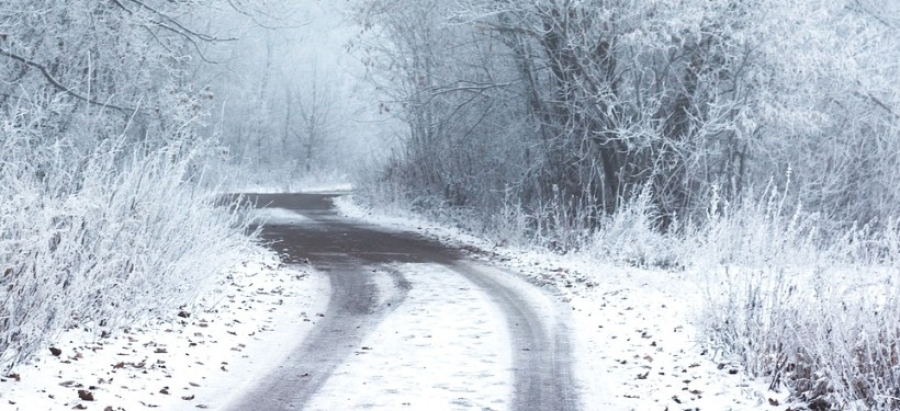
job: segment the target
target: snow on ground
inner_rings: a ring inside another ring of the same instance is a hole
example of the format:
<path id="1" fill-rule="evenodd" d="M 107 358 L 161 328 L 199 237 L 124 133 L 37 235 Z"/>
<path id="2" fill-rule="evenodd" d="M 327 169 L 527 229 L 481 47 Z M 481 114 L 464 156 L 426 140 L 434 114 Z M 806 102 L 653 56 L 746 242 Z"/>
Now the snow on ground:
<path id="1" fill-rule="evenodd" d="M 299 193 L 348 193 L 352 191 L 352 183 L 345 183 L 337 182 L 335 183 L 328 183 L 310 184 L 299 188 Z"/>
<path id="2" fill-rule="evenodd" d="M 244 183 L 224 187 L 225 191 L 232 193 L 247 193 L 264 194 L 287 193 L 349 193 L 352 189 L 352 183 L 337 181 L 335 182 L 320 182 L 296 183 L 281 185 L 277 185 L 266 183 L 248 184 Z"/>
<path id="3" fill-rule="evenodd" d="M 153 320 L 148 326 L 128 330 L 105 338 L 85 329 L 73 329 L 62 334 L 52 348 L 60 350 L 57 357 L 50 350 L 0 381 L 0 410 L 134 410 L 149 409 L 172 410 L 220 409 L 241 392 L 278 365 L 288 350 L 314 326 L 317 314 L 326 310 L 330 289 L 327 277 L 303 267 L 285 267 L 271 254 L 261 250 L 247 263 L 234 269 L 215 291 L 201 299 L 193 309 L 171 313 L 171 317 Z"/>
<path id="4" fill-rule="evenodd" d="M 248 211 L 248 216 L 253 224 L 292 225 L 298 225 L 311 222 L 309 218 L 297 212 L 288 209 L 269 207 L 264 208 L 254 208 Z"/>
<path id="5" fill-rule="evenodd" d="M 403 264 L 379 269 L 400 271 L 411 286 L 405 299 L 363 342 L 359 350 L 338 369 L 307 405 L 307 410 L 357 410 L 368 409 L 389 410 L 398 409 L 421 410 L 508 410 L 512 387 L 512 355 L 510 351 L 510 338 L 502 313 L 480 289 L 461 276 L 440 265 L 424 264 Z"/>
<path id="6" fill-rule="evenodd" d="M 585 410 L 779 410 L 784 408 L 788 393 L 769 391 L 766 383 L 748 377 L 740 367 L 704 350 L 691 320 L 702 301 L 702 289 L 686 275 L 601 264 L 584 255 L 562 256 L 541 250 L 500 247 L 451 227 L 441 226 L 414 216 L 387 216 L 357 207 L 349 197 L 341 197 L 334 201 L 344 215 L 399 229 L 411 230 L 473 251 L 472 257 L 503 264 L 524 275 L 571 305 L 574 370 Z"/>

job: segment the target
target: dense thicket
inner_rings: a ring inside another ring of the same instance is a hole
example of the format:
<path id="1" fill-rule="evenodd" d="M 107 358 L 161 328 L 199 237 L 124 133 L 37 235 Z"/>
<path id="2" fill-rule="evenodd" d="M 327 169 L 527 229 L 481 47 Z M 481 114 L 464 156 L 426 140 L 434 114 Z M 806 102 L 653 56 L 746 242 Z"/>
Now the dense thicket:
<path id="1" fill-rule="evenodd" d="M 358 50 L 387 97 L 382 109 L 396 115 L 409 129 L 383 176 L 416 200 L 477 209 L 487 223 L 505 206 L 521 207 L 534 215 L 552 204 L 564 207 L 563 223 L 596 228 L 600 216 L 612 213 L 642 191 L 650 192 L 663 229 L 675 220 L 706 214 L 712 192 L 733 203 L 751 187 L 763 187 L 772 179 L 783 185 L 790 179 L 791 193 L 803 199 L 805 208 L 826 213 L 840 223 L 881 219 L 898 212 L 900 190 L 894 175 L 900 166 L 898 124 L 900 73 L 892 61 L 900 54 L 895 11 L 877 1 L 777 1 L 537 0 L 383 1 L 364 1 L 356 14 L 365 28 Z"/>
<path id="2" fill-rule="evenodd" d="M 134 322 L 191 302 L 204 282 L 238 257 L 234 251 L 249 244 L 240 225 L 229 212 L 215 209 L 213 194 L 200 188 L 209 144 L 199 135 L 212 95 L 194 73 L 206 66 L 206 54 L 230 41 L 229 35 L 215 31 L 209 23 L 222 14 L 237 13 L 232 2 L 211 0 L 177 1 L 154 0 L 0 1 L 0 367 L 21 363 L 64 327 L 83 326 L 98 330 Z"/>

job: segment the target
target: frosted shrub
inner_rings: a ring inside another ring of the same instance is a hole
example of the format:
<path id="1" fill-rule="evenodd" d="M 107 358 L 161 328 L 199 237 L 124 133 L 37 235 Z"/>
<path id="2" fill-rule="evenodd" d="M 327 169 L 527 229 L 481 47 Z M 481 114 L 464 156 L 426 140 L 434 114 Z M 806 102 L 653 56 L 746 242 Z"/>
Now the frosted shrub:
<path id="1" fill-rule="evenodd" d="M 678 241 L 671 235 L 666 235 L 660 232 L 659 216 L 651 202 L 650 189 L 646 187 L 629 202 L 621 207 L 616 213 L 603 219 L 588 248 L 589 252 L 597 258 L 608 261 L 623 262 L 638 266 L 671 267 L 679 265 L 673 244 Z"/>
<path id="2" fill-rule="evenodd" d="M 138 322 L 163 314 L 168 310 L 190 303 L 226 265 L 233 264 L 240 256 L 236 251 L 251 245 L 234 213 L 215 207 L 213 193 L 200 191 L 190 181 L 192 164 L 190 155 L 179 155 L 169 148 L 124 160 L 112 144 L 105 144 L 82 161 L 56 159 L 52 156 L 15 157 L 24 150 L 10 150 L 0 161 L 0 271 L 0 366 L 13 366 L 27 359 L 64 328 L 92 324 L 110 327 Z M 52 174 L 39 169 L 35 164 L 52 164 Z M 7 145 L 15 145 L 7 133 Z"/>
<path id="3" fill-rule="evenodd" d="M 746 366 L 751 373 L 768 378 L 773 388 L 787 387 L 795 398 L 808 402 L 812 409 L 855 409 L 900 410 L 900 271 L 897 262 L 897 235 L 892 222 L 879 232 L 865 228 L 850 228 L 842 235 L 822 236 L 817 216 L 804 214 L 797 206 L 790 213 L 782 197 L 771 191 L 762 202 L 746 202 L 739 208 L 713 214 L 692 240 L 696 250 L 684 259 L 692 271 L 708 275 L 705 307 L 697 317 L 711 347 Z"/>

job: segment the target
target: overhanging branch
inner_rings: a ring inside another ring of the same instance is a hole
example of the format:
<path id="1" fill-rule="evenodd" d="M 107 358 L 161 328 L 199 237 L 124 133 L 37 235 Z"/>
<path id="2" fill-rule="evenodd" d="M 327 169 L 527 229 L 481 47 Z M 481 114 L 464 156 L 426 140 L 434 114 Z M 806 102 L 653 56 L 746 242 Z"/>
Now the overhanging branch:
<path id="1" fill-rule="evenodd" d="M 46 66 L 8 51 L 0 49 L 0 54 L 7 57 L 20 62 L 28 66 L 38 69 L 49 83 L 61 91 L 79 100 L 98 106 L 120 111 L 125 114 L 131 114 L 136 113 L 137 109 L 101 102 L 82 95 L 76 92 L 71 88 L 65 86 L 52 75 Z"/>

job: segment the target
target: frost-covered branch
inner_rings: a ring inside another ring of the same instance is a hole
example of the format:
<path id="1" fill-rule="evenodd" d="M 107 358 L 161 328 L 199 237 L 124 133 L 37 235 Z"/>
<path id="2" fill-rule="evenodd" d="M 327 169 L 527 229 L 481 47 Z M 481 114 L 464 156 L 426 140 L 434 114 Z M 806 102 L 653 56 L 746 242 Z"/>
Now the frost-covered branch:
<path id="1" fill-rule="evenodd" d="M 94 105 L 119 111 L 125 114 L 131 114 L 136 113 L 137 109 L 106 103 L 90 98 L 84 96 L 78 93 L 71 88 L 64 85 L 52 75 L 46 66 L 0 48 L 0 55 L 7 57 L 39 70 L 44 78 L 55 88 L 77 99 Z"/>

